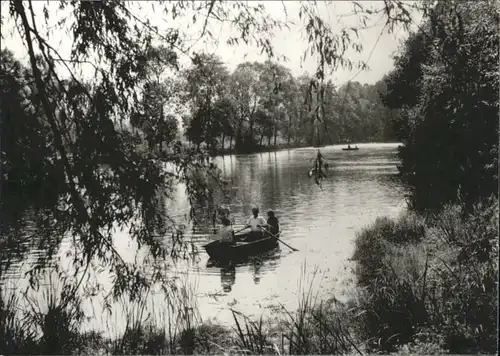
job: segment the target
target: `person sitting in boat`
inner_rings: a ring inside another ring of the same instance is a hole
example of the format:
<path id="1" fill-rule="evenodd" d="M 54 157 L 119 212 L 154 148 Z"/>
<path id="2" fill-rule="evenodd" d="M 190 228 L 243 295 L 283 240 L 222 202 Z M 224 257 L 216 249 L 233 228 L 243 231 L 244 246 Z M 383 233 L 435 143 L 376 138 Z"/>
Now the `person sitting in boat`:
<path id="1" fill-rule="evenodd" d="M 268 211 L 268 217 L 267 224 L 269 227 L 269 232 L 271 232 L 271 234 L 276 235 L 279 233 L 279 220 L 275 217 L 275 213 L 271 210 L 272 211 Z"/>
<path id="2" fill-rule="evenodd" d="M 268 226 L 266 221 L 263 217 L 259 215 L 259 211 L 258 207 L 254 207 L 253 209 L 252 207 L 252 212 L 253 216 L 249 218 L 249 219 L 246 226 L 247 229 L 249 227 L 251 230 L 248 237 L 245 241 L 254 241 L 259 239 L 263 237 L 263 232 L 262 227 L 266 227 Z"/>
<path id="3" fill-rule="evenodd" d="M 230 220 L 226 217 L 225 217 L 221 219 L 222 225 L 221 230 L 220 228 L 219 234 L 220 242 L 230 244 L 234 243 L 234 232 L 232 228 Z"/>
<path id="4" fill-rule="evenodd" d="M 222 222 L 222 219 L 227 218 L 230 220 L 231 220 L 230 211 L 229 207 L 225 206 L 220 206 L 217 208 L 217 212 L 216 212 Z"/>

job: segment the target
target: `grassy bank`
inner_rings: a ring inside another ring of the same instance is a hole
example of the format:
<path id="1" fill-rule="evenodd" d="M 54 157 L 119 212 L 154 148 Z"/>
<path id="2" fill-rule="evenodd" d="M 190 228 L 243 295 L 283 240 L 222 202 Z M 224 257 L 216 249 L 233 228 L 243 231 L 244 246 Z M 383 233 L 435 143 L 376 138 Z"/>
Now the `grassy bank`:
<path id="1" fill-rule="evenodd" d="M 368 341 L 368 349 L 374 351 L 391 352 L 395 351 L 425 354 L 436 353 L 497 353 L 498 233 L 498 200 L 477 205 L 472 215 L 465 216 L 461 208 L 457 206 L 449 206 L 438 215 L 425 218 L 414 213 L 406 213 L 396 220 L 382 218 L 358 234 L 354 257 L 357 261 L 357 282 L 360 290 L 356 304 L 360 317 L 356 323 L 358 337 Z"/>

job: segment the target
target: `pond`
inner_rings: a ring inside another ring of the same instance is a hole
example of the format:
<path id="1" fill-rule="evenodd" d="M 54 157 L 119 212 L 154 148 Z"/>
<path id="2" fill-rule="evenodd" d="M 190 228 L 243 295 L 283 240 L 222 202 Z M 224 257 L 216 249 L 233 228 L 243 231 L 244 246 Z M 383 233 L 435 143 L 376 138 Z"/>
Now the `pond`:
<path id="1" fill-rule="evenodd" d="M 280 305 L 292 311 L 297 307 L 300 290 L 311 283 L 320 298 L 335 297 L 340 300 L 347 299 L 354 283 L 352 269 L 355 263 L 350 261 L 353 251 L 356 232 L 373 222 L 377 216 L 396 216 L 405 206 L 404 189 L 397 177 L 397 144 L 358 144 L 359 151 L 342 151 L 340 146 L 321 147 L 321 152 L 330 165 L 328 176 L 319 188 L 307 174 L 317 151 L 316 147 L 243 155 L 229 155 L 217 158 L 216 163 L 229 183 L 231 198 L 229 206 L 236 225 L 242 225 L 250 217 L 252 205 L 258 205 L 263 216 L 272 208 L 280 222 L 282 231 L 281 238 L 300 251 L 294 252 L 284 245 L 268 257 L 229 267 L 217 267 L 210 263 L 202 246 L 215 238 L 211 233 L 211 225 L 201 226 L 188 236 L 200 251 L 192 262 L 178 262 L 169 273 L 177 273 L 190 287 L 201 316 L 204 320 L 214 318 L 220 323 L 227 324 L 233 322 L 229 307 L 254 317 L 267 314 Z M 124 325 L 119 312 L 114 311 L 111 321 L 103 322 L 104 315 L 96 297 L 91 301 L 86 299 L 89 327 L 107 329 L 105 325 L 114 324 L 116 334 Z M 119 252 L 128 260 L 133 259 L 136 253 L 125 233 L 117 232 L 115 241 Z M 188 207 L 182 186 L 177 188 L 177 200 L 168 207 L 180 216 L 187 212 Z M 18 271 L 13 270 L 1 278 L 6 286 L 17 280 L 17 288 L 22 287 L 22 271 L 28 263 L 17 264 Z M 164 300 L 160 296 L 150 295 L 147 299 L 152 301 L 154 308 L 149 310 L 153 314 L 160 308 Z M 31 251 L 31 258 L 42 251 Z"/>

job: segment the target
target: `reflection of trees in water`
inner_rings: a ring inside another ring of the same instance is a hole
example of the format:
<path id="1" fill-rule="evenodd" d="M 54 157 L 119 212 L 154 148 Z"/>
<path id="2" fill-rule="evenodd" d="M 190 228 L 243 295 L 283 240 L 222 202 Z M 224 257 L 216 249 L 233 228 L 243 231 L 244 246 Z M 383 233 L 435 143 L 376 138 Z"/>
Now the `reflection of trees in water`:
<path id="1" fill-rule="evenodd" d="M 280 169 L 276 164 L 277 161 L 275 152 L 271 153 L 263 153 L 253 156 L 224 158 L 223 162 L 225 175 L 230 175 L 228 187 L 228 194 L 232 201 L 232 204 L 238 212 L 241 212 L 245 217 L 251 213 L 250 209 L 252 205 L 256 204 L 260 206 L 262 211 L 279 206 L 281 199 L 284 194 L 283 187 L 280 186 L 281 182 Z"/>
<path id="2" fill-rule="evenodd" d="M 372 184 L 383 185 L 383 189 L 399 187 L 400 182 L 392 182 L 393 174 L 389 170 L 394 168 L 392 157 L 394 149 L 383 150 L 365 150 L 362 154 L 348 155 L 342 152 L 326 149 L 324 156 L 330 164 L 330 168 L 326 173 L 328 178 L 324 180 L 324 190 L 319 189 L 306 174 L 311 165 L 309 152 L 284 151 L 259 153 L 260 154 L 240 156 L 229 155 L 218 159 L 218 163 L 223 172 L 223 176 L 228 182 L 228 196 L 231 198 L 223 202 L 231 207 L 231 212 L 237 223 L 242 223 L 251 213 L 251 205 L 256 204 L 260 207 L 261 213 L 265 218 L 267 210 L 271 209 L 276 210 L 280 220 L 287 217 L 281 215 L 286 211 L 290 212 L 290 205 L 303 197 L 307 197 L 309 201 L 322 200 L 328 199 L 326 195 L 333 199 L 341 181 L 349 189 L 358 189 L 360 183 L 373 190 Z M 365 165 L 374 166 L 374 162 L 381 161 L 385 163 L 376 169 L 366 169 Z M 387 169 L 388 174 L 381 174 Z M 369 184 L 365 184 L 365 180 L 369 180 Z"/>
<path id="3" fill-rule="evenodd" d="M 261 203 L 264 210 L 274 210 L 280 207 L 285 190 L 281 185 L 281 174 L 280 165 L 278 161 L 276 152 L 270 152 L 266 154 L 267 168 L 268 169 L 262 170 L 262 180 L 264 184 L 260 186 L 262 190 L 261 195 L 262 201 Z M 264 216 L 266 211 L 261 211 Z"/>
<path id="4" fill-rule="evenodd" d="M 52 260 L 53 256 L 59 251 L 59 246 L 64 236 L 65 224 L 57 224 L 52 213 L 48 211 L 38 210 L 30 207 L 26 207 L 22 214 L 19 215 L 17 221 L 13 222 L 8 228 L 2 228 L 0 235 L 0 282 L 3 277 L 8 278 L 8 273 L 16 273 L 15 266 L 29 258 L 30 262 L 29 277 L 34 276 L 38 270 L 46 268 Z"/>
<path id="5" fill-rule="evenodd" d="M 26 234 L 18 231 L 13 232 L 0 235 L 0 276 L 6 276 L 7 272 L 9 272 L 12 266 L 20 262 L 24 259 L 26 255 L 29 250 L 29 244 L 30 240 Z"/>
<path id="6" fill-rule="evenodd" d="M 331 165 L 331 169 L 326 172 L 328 177 L 325 181 L 324 190 L 319 189 L 307 176 L 307 172 L 310 168 L 309 153 L 289 151 L 269 152 L 243 156 L 227 156 L 219 160 L 224 176 L 228 180 L 232 199 L 231 208 L 232 212 L 236 217 L 236 221 L 247 218 L 251 213 L 250 209 L 253 204 L 259 205 L 262 216 L 266 215 L 267 210 L 271 209 L 276 210 L 279 218 L 286 218 L 282 215 L 298 198 L 307 196 L 310 201 L 327 199 L 325 194 L 333 198 L 335 190 L 339 189 L 339 182 L 347 183 L 347 189 L 357 189 L 363 179 L 362 185 L 368 187 L 374 184 L 384 185 L 385 189 L 399 184 L 391 182 L 392 174 L 379 174 L 387 168 L 383 165 L 372 172 L 364 168 L 364 164 L 373 165 L 372 160 L 387 162 L 387 167 L 393 168 L 391 157 L 393 149 L 372 152 L 368 150 L 362 154 L 348 156 L 341 152 L 326 150 L 325 157 Z M 344 170 L 344 161 L 350 161 L 347 165 Z M 365 185 L 364 180 L 369 180 L 370 184 Z M 359 165 L 359 170 L 351 169 Z"/>

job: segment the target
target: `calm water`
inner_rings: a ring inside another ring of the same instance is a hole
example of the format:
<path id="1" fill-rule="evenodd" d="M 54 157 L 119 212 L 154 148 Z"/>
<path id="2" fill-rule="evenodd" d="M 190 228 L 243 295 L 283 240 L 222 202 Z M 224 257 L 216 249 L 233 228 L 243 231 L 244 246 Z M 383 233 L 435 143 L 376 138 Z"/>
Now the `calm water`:
<path id="1" fill-rule="evenodd" d="M 330 164 L 328 177 L 319 188 L 307 175 L 317 150 L 312 148 L 297 149 L 268 153 L 219 157 L 216 164 L 222 171 L 224 178 L 230 182 L 232 199 L 229 205 L 236 224 L 243 224 L 251 214 L 251 206 L 258 205 L 263 216 L 270 209 L 274 210 L 281 223 L 282 233 L 281 238 L 300 251 L 292 252 L 286 245 L 270 256 L 246 264 L 223 268 L 211 265 L 201 246 L 213 239 L 208 226 L 200 228 L 189 236 L 200 251 L 195 261 L 178 263 L 169 273 L 177 274 L 183 282 L 189 284 L 196 295 L 201 317 L 205 319 L 215 318 L 221 323 L 230 323 L 232 318 L 228 307 L 241 311 L 250 316 L 259 316 L 273 310 L 278 304 L 292 310 L 297 306 L 300 276 L 304 274 L 306 284 L 316 271 L 314 287 L 320 296 L 333 296 L 344 300 L 353 286 L 352 263 L 349 259 L 353 252 L 355 233 L 379 216 L 396 216 L 405 206 L 403 189 L 396 177 L 398 160 L 396 156 L 397 144 L 359 144 L 360 151 L 344 152 L 339 145 L 321 148 L 321 152 Z M 94 327 L 106 325 L 98 297 L 86 300 L 86 310 L 90 316 L 89 323 Z M 126 260 L 134 260 L 137 251 L 124 232 L 116 232 L 116 246 Z M 177 201 L 169 205 L 178 217 L 189 211 L 182 187 L 177 187 Z M 17 286 L 23 285 L 22 272 L 27 263 L 17 265 L 8 275 L 2 277 L 5 285 L 18 281 Z M 147 297 L 154 306 L 149 310 L 156 314 L 164 301 L 160 296 L 152 295 Z M 121 325 L 120 312 L 115 312 L 110 318 L 118 333 Z M 61 252 L 61 260 L 65 261 L 65 253 Z M 96 278 L 107 279 L 103 274 Z M 38 252 L 34 250 L 30 259 Z"/>

